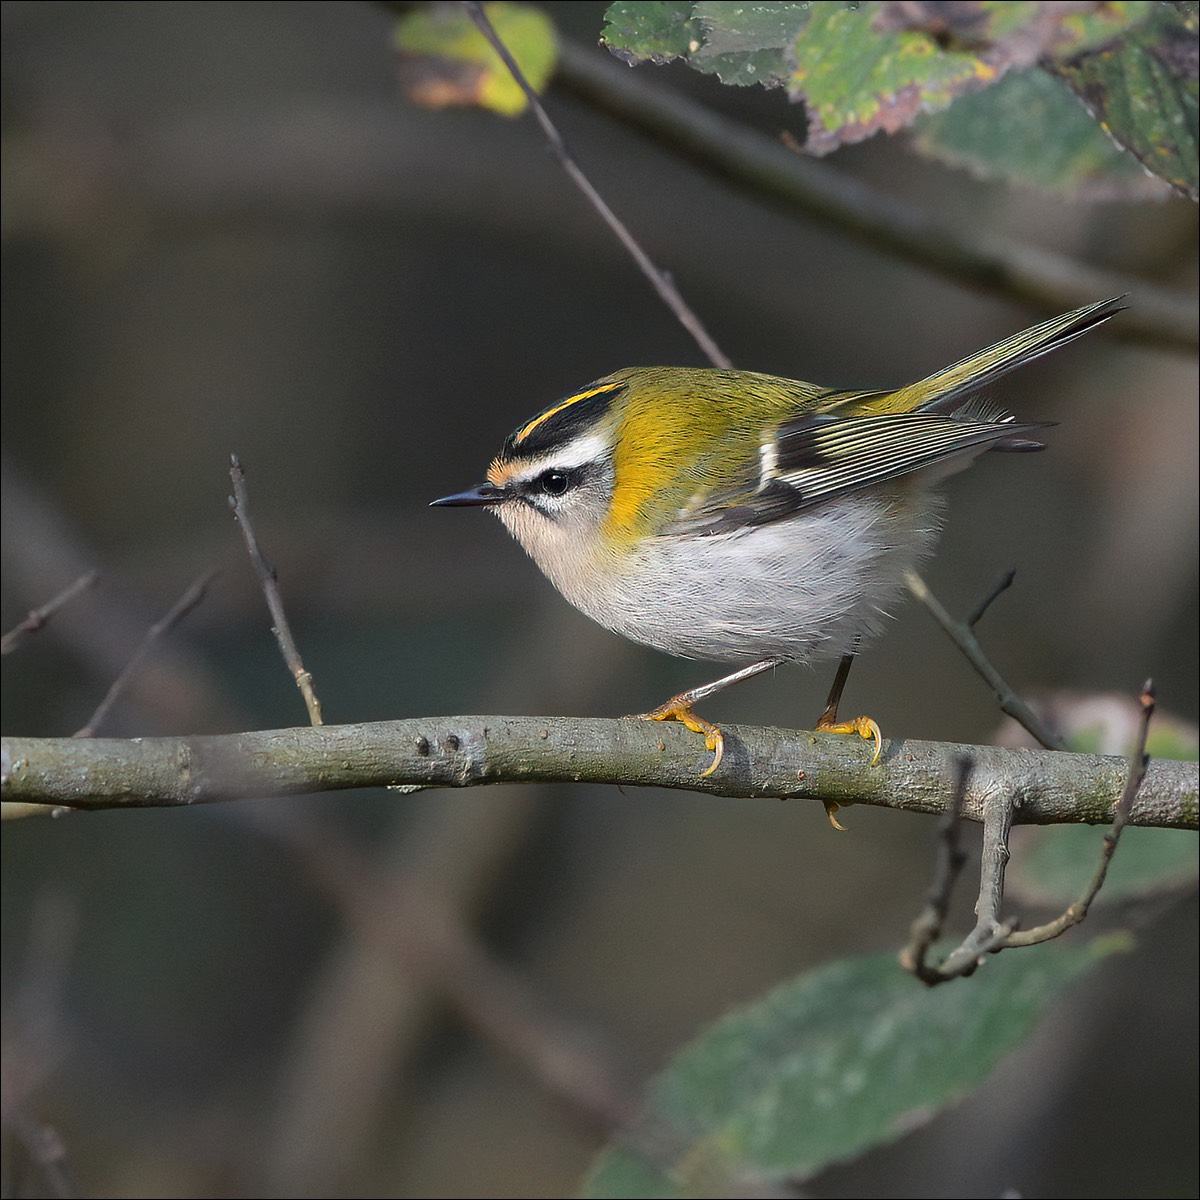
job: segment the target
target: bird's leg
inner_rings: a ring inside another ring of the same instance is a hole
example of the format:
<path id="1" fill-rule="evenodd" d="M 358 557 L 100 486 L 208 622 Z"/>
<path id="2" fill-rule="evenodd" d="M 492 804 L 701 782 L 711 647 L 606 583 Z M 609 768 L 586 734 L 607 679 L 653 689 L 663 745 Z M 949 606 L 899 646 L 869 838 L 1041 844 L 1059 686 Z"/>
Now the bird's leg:
<path id="1" fill-rule="evenodd" d="M 838 721 L 838 709 L 855 654 L 853 650 L 842 657 L 824 709 L 815 726 L 817 731 L 844 734 L 857 734 L 865 740 L 874 741 L 874 749 L 870 765 L 875 765 L 880 757 L 882 745 L 881 730 L 873 718 L 863 716 L 844 722 Z M 840 806 L 829 801 L 825 806 L 828 819 L 838 830 L 843 828 L 835 817 Z"/>
<path id="2" fill-rule="evenodd" d="M 876 765 L 881 754 L 882 738 L 878 724 L 870 717 L 861 716 L 849 721 L 838 721 L 838 710 L 848 675 L 856 653 L 852 651 L 842 657 L 824 709 L 815 726 L 818 731 L 844 734 L 856 733 L 864 739 L 875 742 L 871 765 Z"/>
<path id="3" fill-rule="evenodd" d="M 679 694 L 648 713 L 640 714 L 640 719 L 660 721 L 671 720 L 678 721 L 694 732 L 705 735 L 706 748 L 715 755 L 713 761 L 701 775 L 701 779 L 713 773 L 721 763 L 724 751 L 724 739 L 720 728 L 698 716 L 694 711 L 694 705 L 731 686 L 777 666 L 783 660 L 771 658 L 750 665 L 710 683 Z"/>
<path id="4" fill-rule="evenodd" d="M 867 742 L 875 742 L 875 752 L 871 756 L 872 768 L 879 761 L 883 745 L 883 735 L 874 719 L 869 716 L 857 716 L 851 721 L 838 721 L 838 708 L 854 658 L 854 649 L 850 653 L 842 655 L 824 711 L 817 719 L 817 729 L 824 733 L 856 733 Z M 826 815 L 835 830 L 843 828 L 838 822 L 838 809 L 842 806 L 829 799 L 826 805 Z"/>

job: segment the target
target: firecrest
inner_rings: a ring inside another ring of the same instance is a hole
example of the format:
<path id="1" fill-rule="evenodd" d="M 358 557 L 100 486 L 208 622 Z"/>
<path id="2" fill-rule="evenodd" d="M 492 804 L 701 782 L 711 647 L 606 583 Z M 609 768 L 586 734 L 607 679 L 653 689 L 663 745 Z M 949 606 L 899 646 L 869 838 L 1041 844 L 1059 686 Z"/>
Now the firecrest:
<path id="1" fill-rule="evenodd" d="M 732 684 L 786 662 L 807 663 L 843 655 L 839 681 L 817 729 L 859 733 L 881 747 L 879 728 L 869 717 L 838 723 L 836 709 L 849 658 L 861 640 L 879 632 L 903 589 L 905 575 L 931 551 L 941 522 L 937 484 L 987 450 L 1024 451 L 1044 448 L 1028 435 L 1042 426 L 1021 422 L 978 393 L 1001 376 L 1093 329 L 1125 307 L 1119 296 L 1052 318 L 899 390 L 844 391 L 748 371 L 675 367 L 629 368 L 606 376 L 547 408 L 508 437 L 480 486 L 432 502 L 442 506 L 484 506 L 494 512 L 568 601 L 607 629 L 676 656 L 747 664 L 715 682 L 681 694 L 644 716 L 678 720 L 705 737 L 715 771 L 725 748 L 720 729 L 695 714 L 693 705 Z"/>

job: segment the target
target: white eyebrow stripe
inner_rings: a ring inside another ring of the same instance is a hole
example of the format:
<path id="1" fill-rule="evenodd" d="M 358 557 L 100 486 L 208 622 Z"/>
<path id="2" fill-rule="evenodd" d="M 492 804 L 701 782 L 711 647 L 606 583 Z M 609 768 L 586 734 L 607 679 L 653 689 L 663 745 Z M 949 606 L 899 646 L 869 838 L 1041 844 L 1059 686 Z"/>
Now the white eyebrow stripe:
<path id="1" fill-rule="evenodd" d="M 518 469 L 513 470 L 511 479 L 522 482 L 535 478 L 548 469 L 569 470 L 597 461 L 607 454 L 608 445 L 605 439 L 595 434 L 582 434 L 563 445 L 534 459 L 522 462 Z"/>

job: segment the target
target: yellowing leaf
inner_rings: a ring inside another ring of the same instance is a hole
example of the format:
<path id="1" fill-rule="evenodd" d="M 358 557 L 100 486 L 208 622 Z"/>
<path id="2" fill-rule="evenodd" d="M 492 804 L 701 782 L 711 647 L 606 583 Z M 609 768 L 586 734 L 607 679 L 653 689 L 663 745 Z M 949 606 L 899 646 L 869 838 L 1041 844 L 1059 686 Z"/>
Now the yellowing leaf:
<path id="1" fill-rule="evenodd" d="M 395 31 L 395 44 L 399 55 L 398 76 L 409 99 L 426 107 L 475 106 L 487 108 L 506 116 L 517 116 L 526 109 L 526 97 L 500 58 L 460 5 L 413 12 L 398 20 Z M 485 11 L 497 34 L 520 67 L 531 87 L 540 94 L 550 78 L 557 58 L 552 22 L 540 10 L 509 3 L 485 4 Z"/>

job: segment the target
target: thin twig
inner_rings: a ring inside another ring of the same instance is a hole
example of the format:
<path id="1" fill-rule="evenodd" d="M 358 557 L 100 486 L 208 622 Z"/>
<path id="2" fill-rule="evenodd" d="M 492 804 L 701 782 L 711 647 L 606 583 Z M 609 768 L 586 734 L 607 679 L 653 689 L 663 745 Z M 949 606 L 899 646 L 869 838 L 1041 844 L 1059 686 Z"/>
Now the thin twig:
<path id="1" fill-rule="evenodd" d="M 1006 869 L 1011 857 L 1009 840 L 1017 805 L 1010 794 L 997 792 L 992 798 L 985 812 L 981 858 L 981 881 L 976 905 L 977 925 L 964 943 L 967 948 L 974 949 L 976 957 L 988 950 L 996 936 L 1006 937 L 1018 926 L 1015 919 L 1003 923 L 999 917 L 1003 902 Z"/>
<path id="2" fill-rule="evenodd" d="M 926 909 L 914 920 L 908 945 L 900 952 L 901 965 L 930 987 L 972 975 L 987 954 L 1000 951 L 1017 925 L 1015 920 L 1001 922 L 998 915 L 1003 898 L 1004 874 L 1009 859 L 1008 840 L 1015 809 L 1007 793 L 995 793 L 985 802 L 983 848 L 981 852 L 980 887 L 976 907 L 977 921 L 971 932 L 935 965 L 928 964 L 928 952 L 942 931 L 952 888 L 967 858 L 959 845 L 958 830 L 970 763 L 961 759 L 959 782 L 954 806 L 944 816 L 941 829 L 943 845 Z"/>
<path id="3" fill-rule="evenodd" d="M 1010 568 L 997 582 L 989 593 L 983 598 L 972 612 L 966 619 L 965 624 L 968 628 L 973 630 L 991 605 L 999 596 L 1011 586 L 1015 578 L 1015 568 Z"/>
<path id="4" fill-rule="evenodd" d="M 96 731 L 126 688 L 158 640 L 167 634 L 202 601 L 208 586 L 216 572 L 212 570 L 195 581 L 161 620 L 150 627 L 127 664 L 114 681 L 87 723 L 73 734 L 74 738 L 94 738 Z"/>
<path id="5" fill-rule="evenodd" d="M 1194 352 L 1198 342 L 1197 301 L 1195 295 L 1161 287 L 1147 280 L 1097 268 L 1049 250 L 981 230 L 978 224 L 956 222 L 858 181 L 826 163 L 791 153 L 774 139 L 708 109 L 674 89 L 647 80 L 644 76 L 560 35 L 555 84 L 655 139 L 658 144 L 743 189 L 893 256 L 977 290 L 1059 312 L 1107 295 L 1135 293 L 1138 301 L 1113 336 Z"/>
<path id="6" fill-rule="evenodd" d="M 901 965 L 930 987 L 973 974 L 985 955 L 1000 950 L 1016 922 L 1000 923 L 997 916 L 1003 895 L 1003 875 L 1008 859 L 1007 840 L 1014 808 L 1005 795 L 993 795 L 985 806 L 980 892 L 976 907 L 977 922 L 970 934 L 935 966 L 928 963 L 928 952 L 942 932 L 953 887 L 967 858 L 959 842 L 958 830 L 972 763 L 965 757 L 959 760 L 955 801 L 943 819 L 940 832 L 942 847 L 926 908 L 913 923 L 909 943 L 900 954 Z"/>
<path id="7" fill-rule="evenodd" d="M 973 974 L 986 955 L 1003 949 L 1017 924 L 1016 918 L 1001 922 L 999 914 L 1003 900 L 1004 876 L 1010 856 L 1008 841 L 1015 812 L 1015 806 L 1008 791 L 997 791 L 989 796 L 985 806 L 980 871 L 980 885 L 976 908 L 976 924 L 960 945 L 950 952 L 938 967 L 938 978 L 926 983 L 938 983 Z"/>
<path id="8" fill-rule="evenodd" d="M 1020 724 L 1044 747 L 1055 750 L 1065 750 L 1065 744 L 1012 689 L 1001 676 L 981 647 L 972 630 L 972 625 L 977 622 L 988 605 L 1003 591 L 1010 579 L 992 592 L 984 603 L 976 608 L 969 622 L 962 622 L 954 619 L 932 593 L 923 579 L 917 572 L 910 570 L 905 575 L 906 584 L 958 647 L 978 673 L 992 689 L 1002 710 Z"/>
<path id="9" fill-rule="evenodd" d="M 999 914 L 1003 902 L 1005 870 L 1010 856 L 1008 842 L 1016 808 L 1007 792 L 995 792 L 985 805 L 981 873 L 976 925 L 963 942 L 934 967 L 927 965 L 927 952 L 941 932 L 952 887 L 963 861 L 955 833 L 966 785 L 966 773 L 961 774 L 953 806 L 947 811 L 942 830 L 944 847 L 926 909 L 914 920 L 910 941 L 899 956 L 903 967 L 931 986 L 972 974 L 987 954 L 1034 945 L 1056 938 L 1085 919 L 1104 882 L 1111 860 L 1144 779 L 1149 761 L 1144 749 L 1155 704 L 1153 681 L 1147 681 L 1140 696 L 1141 720 L 1120 799 L 1114 807 L 1112 824 L 1105 837 L 1100 861 L 1081 897 L 1054 920 L 1020 933 L 1015 918 L 1001 921 Z"/>
<path id="10" fill-rule="evenodd" d="M 926 983 L 937 982 L 938 969 L 927 964 L 928 952 L 942 934 L 948 912 L 953 889 L 967 861 L 967 854 L 961 847 L 960 824 L 972 762 L 965 754 L 957 760 L 957 778 L 953 799 L 939 822 L 938 831 L 939 850 L 934 878 L 928 894 L 926 906 L 914 921 L 910 929 L 910 940 L 899 955 L 902 967 Z"/>
<path id="11" fill-rule="evenodd" d="M 6 655 L 12 652 L 27 635 L 38 631 L 44 627 L 55 614 L 77 596 L 94 585 L 99 577 L 97 570 L 90 570 L 82 575 L 43 606 L 33 610 L 17 625 L 0 639 L 0 655 Z"/>
<path id="12" fill-rule="evenodd" d="M 249 555 L 261 585 L 272 620 L 272 629 L 285 661 L 304 699 L 311 724 L 318 727 L 323 724 L 320 703 L 316 695 L 311 674 L 305 668 L 298 651 L 287 620 L 274 568 L 268 563 L 260 551 L 249 515 L 245 473 L 236 455 L 231 455 L 230 473 L 234 494 L 229 500 L 231 511 L 241 527 Z"/>
<path id="13" fill-rule="evenodd" d="M 525 96 L 555 155 L 568 175 L 619 240 L 665 304 L 694 339 L 713 366 L 730 368 L 731 362 L 711 337 L 695 312 L 685 301 L 668 273 L 658 267 L 604 200 L 574 159 L 560 133 L 546 112 L 538 96 L 488 19 L 482 3 L 464 0 L 464 5 L 476 26 L 496 51 Z"/>
<path id="14" fill-rule="evenodd" d="M 1009 947 L 1029 946 L 1055 938 L 1085 919 L 1092 903 L 1103 885 L 1114 853 L 1124 828 L 1128 824 L 1134 801 L 1144 778 L 1149 761 L 1145 751 L 1150 721 L 1155 707 L 1155 691 L 1153 681 L 1147 679 L 1140 696 L 1141 718 L 1135 744 L 1131 754 L 1125 787 L 1115 812 L 1112 825 L 1105 835 L 1101 858 L 1091 879 L 1081 896 L 1056 919 L 1026 931 L 1012 933 L 1005 943 Z"/>

